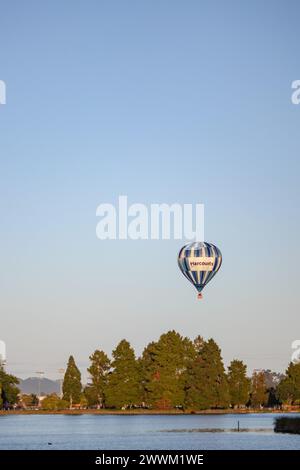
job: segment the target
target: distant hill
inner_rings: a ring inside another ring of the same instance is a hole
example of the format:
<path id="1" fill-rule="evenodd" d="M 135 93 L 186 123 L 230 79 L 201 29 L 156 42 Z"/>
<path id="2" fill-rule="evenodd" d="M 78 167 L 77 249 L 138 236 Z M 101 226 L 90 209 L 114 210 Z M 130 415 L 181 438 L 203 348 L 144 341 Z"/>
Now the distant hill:
<path id="1" fill-rule="evenodd" d="M 20 384 L 19 382 L 18 387 L 22 393 L 27 394 L 38 394 L 39 386 L 39 379 L 40 381 L 40 391 L 41 395 L 45 395 L 53 393 L 60 394 L 60 380 L 51 380 L 46 378 L 40 379 L 36 377 L 30 377 L 23 380 L 19 378 Z"/>

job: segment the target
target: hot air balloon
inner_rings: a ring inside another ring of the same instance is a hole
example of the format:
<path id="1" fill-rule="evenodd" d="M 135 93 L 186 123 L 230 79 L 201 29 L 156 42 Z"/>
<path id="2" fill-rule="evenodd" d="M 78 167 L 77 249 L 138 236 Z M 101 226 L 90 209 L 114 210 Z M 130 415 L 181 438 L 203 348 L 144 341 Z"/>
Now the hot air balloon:
<path id="1" fill-rule="evenodd" d="M 198 298 L 202 299 L 202 291 L 208 282 L 213 278 L 220 268 L 222 263 L 222 255 L 219 249 L 213 244 L 205 242 L 195 242 L 185 245 L 180 251 L 178 257 L 178 264 L 181 271 L 186 278 L 194 285 L 198 292 Z"/>

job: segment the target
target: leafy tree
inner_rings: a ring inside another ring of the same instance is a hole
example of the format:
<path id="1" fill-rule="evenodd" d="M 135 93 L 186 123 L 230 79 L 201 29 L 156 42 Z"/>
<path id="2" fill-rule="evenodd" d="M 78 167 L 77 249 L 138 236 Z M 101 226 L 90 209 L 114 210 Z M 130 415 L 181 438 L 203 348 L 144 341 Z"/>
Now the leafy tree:
<path id="1" fill-rule="evenodd" d="M 134 351 L 129 342 L 123 339 L 112 353 L 113 359 L 112 366 L 113 370 L 109 375 L 108 380 L 108 384 L 106 388 L 106 402 L 109 407 L 121 408 L 125 406 L 132 406 L 140 401 L 139 372 L 138 364 L 136 360 Z"/>
<path id="2" fill-rule="evenodd" d="M 61 410 L 68 408 L 69 404 L 69 402 L 61 399 L 54 393 L 45 397 L 41 402 L 41 407 L 42 409 L 50 411 Z"/>
<path id="3" fill-rule="evenodd" d="M 174 331 L 170 331 L 160 336 L 159 341 L 150 343 L 145 349 L 140 362 L 141 368 L 142 381 L 144 392 L 144 401 L 153 406 L 160 408 L 168 408 L 178 406 L 183 406 L 185 395 L 185 386 L 187 365 L 195 356 L 195 349 L 192 342 L 188 338 L 184 338 L 178 333 Z"/>
<path id="4" fill-rule="evenodd" d="M 300 400 L 300 363 L 295 363 L 291 362 L 288 367 L 286 371 L 285 376 L 281 381 L 278 386 L 278 396 L 280 400 L 284 403 L 291 404 L 295 404 L 295 402 Z"/>
<path id="5" fill-rule="evenodd" d="M 19 381 L 16 377 L 5 372 L 2 366 L 0 366 L 0 406 L 6 408 L 12 406 L 18 402 L 18 395 L 20 391 L 17 386 Z"/>
<path id="6" fill-rule="evenodd" d="M 157 359 L 156 359 L 158 351 L 157 350 L 157 346 L 155 342 L 151 342 L 144 350 L 141 358 L 139 358 L 138 362 L 141 379 L 141 398 L 143 403 L 153 404 L 158 398 L 156 393 L 154 397 L 154 386 L 153 382 L 159 379 L 158 367 L 156 365 Z M 152 394 L 152 400 L 150 399 Z"/>
<path id="7" fill-rule="evenodd" d="M 22 394 L 22 403 L 23 403 L 25 407 L 29 407 L 38 406 L 39 404 L 39 400 L 36 394 L 32 394 L 26 395 L 28 394 Z"/>
<path id="8" fill-rule="evenodd" d="M 252 407 L 260 407 L 266 404 L 268 397 L 266 385 L 265 380 L 264 371 L 259 371 L 261 372 L 254 372 L 252 376 L 250 402 Z"/>
<path id="9" fill-rule="evenodd" d="M 239 407 L 246 404 L 249 398 L 251 381 L 246 375 L 247 366 L 241 361 L 237 360 L 232 360 L 228 369 L 228 381 L 230 400 L 231 405 L 235 407 Z"/>
<path id="10" fill-rule="evenodd" d="M 92 385 L 87 385 L 84 389 L 84 394 L 86 398 L 88 407 L 95 407 L 99 408 L 99 399 L 97 391 Z"/>
<path id="11" fill-rule="evenodd" d="M 103 351 L 97 350 L 90 356 L 91 366 L 87 369 L 91 377 L 91 381 L 92 383 L 88 385 L 89 390 L 85 390 L 90 398 L 93 396 L 95 399 L 93 404 L 97 404 L 100 409 L 105 403 L 105 393 L 107 385 L 108 377 L 108 373 L 111 366 L 110 361 L 106 354 Z M 88 402 L 90 400 L 87 398 Z"/>
<path id="12" fill-rule="evenodd" d="M 229 405 L 229 393 L 227 380 L 221 355 L 221 350 L 212 338 L 202 345 L 193 361 L 189 364 L 187 372 L 186 389 L 186 406 L 197 409 L 224 408 Z"/>
<path id="13" fill-rule="evenodd" d="M 69 403 L 70 408 L 72 408 L 73 403 L 79 403 L 81 395 L 82 388 L 81 381 L 81 374 L 75 363 L 73 356 L 70 356 L 68 362 L 67 368 L 64 376 L 63 387 L 63 399 Z"/>

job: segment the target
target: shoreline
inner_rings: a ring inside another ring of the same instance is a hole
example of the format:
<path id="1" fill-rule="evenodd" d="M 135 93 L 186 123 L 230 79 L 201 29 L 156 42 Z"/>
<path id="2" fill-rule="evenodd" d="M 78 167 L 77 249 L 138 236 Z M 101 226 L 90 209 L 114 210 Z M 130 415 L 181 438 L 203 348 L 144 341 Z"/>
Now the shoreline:
<path id="1" fill-rule="evenodd" d="M 213 415 L 236 414 L 269 414 L 271 413 L 280 415 L 281 414 L 291 414 L 300 413 L 300 410 L 273 410 L 269 409 L 263 410 L 259 409 L 245 410 L 205 410 L 197 411 L 155 410 L 151 411 L 147 410 L 139 411 L 141 410 L 92 410 L 84 409 L 80 410 L 74 409 L 70 410 L 66 409 L 67 410 L 0 410 L 0 416 L 17 415 L 94 415 L 123 415 L 132 416 L 171 415 L 178 416 L 182 415 L 186 416 L 191 415 Z"/>

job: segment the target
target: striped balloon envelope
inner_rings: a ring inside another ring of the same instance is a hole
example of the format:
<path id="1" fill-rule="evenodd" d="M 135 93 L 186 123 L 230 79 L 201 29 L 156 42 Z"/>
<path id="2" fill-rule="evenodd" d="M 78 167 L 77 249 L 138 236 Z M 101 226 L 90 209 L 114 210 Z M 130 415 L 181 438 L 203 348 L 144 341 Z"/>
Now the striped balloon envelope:
<path id="1" fill-rule="evenodd" d="M 201 292 L 208 282 L 213 278 L 220 268 L 222 263 L 222 255 L 219 249 L 213 244 L 205 242 L 195 242 L 185 245 L 180 251 L 178 257 L 178 264 L 180 269 L 184 275 L 195 287 L 199 293 L 198 297 L 202 298 Z"/>

